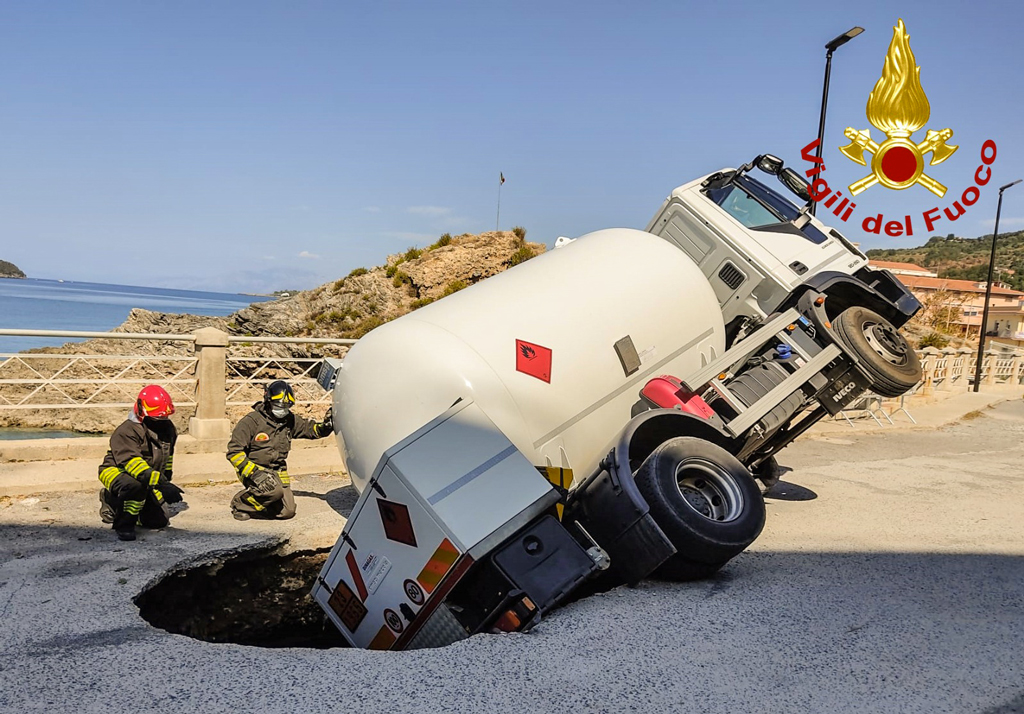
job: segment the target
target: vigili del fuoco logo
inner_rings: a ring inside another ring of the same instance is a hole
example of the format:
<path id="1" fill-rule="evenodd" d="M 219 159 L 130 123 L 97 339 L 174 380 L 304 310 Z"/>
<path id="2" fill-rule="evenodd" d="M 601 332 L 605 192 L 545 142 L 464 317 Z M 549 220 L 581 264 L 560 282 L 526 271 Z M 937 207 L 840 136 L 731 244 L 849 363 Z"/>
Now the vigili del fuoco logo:
<path id="1" fill-rule="evenodd" d="M 850 201 L 875 185 L 900 192 L 918 184 L 940 198 L 947 194 L 947 186 L 924 170 L 942 163 L 957 151 L 959 146 L 947 143 L 954 137 L 952 128 L 927 129 L 923 141 L 915 142 L 912 135 L 929 124 L 931 107 L 920 80 L 921 68 L 916 63 L 904 22 L 901 18 L 895 27 L 880 77 L 868 97 L 866 111 L 867 121 L 886 136 L 883 142 L 876 142 L 868 129 L 846 128 L 844 134 L 851 143 L 838 148 L 851 161 L 870 168 L 870 173 L 848 186 L 850 198 L 843 197 L 840 190 L 833 192 L 822 175 L 826 169 L 824 161 L 812 154 L 818 145 L 817 139 L 802 149 L 801 158 L 814 164 L 805 174 L 814 181 L 809 188 L 810 199 L 821 203 L 845 223 L 852 215 L 857 204 Z M 996 157 L 996 143 L 990 139 L 983 143 L 980 150 L 980 161 L 971 183 L 953 203 L 924 210 L 920 215 L 927 232 L 932 232 L 941 220 L 956 221 L 980 199 L 980 191 L 991 179 L 991 165 Z M 895 237 L 914 234 L 915 220 L 909 214 L 898 220 L 888 220 L 880 213 L 863 217 L 861 227 L 866 232 Z M 864 154 L 870 154 L 870 166 Z"/>

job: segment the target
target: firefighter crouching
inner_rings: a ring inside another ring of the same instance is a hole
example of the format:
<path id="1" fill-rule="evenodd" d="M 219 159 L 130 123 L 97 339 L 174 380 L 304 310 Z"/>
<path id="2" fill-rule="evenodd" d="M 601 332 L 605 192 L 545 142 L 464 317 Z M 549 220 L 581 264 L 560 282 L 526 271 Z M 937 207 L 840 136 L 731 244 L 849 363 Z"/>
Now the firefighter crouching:
<path id="1" fill-rule="evenodd" d="M 162 528 L 168 525 L 170 510 L 165 503 L 181 501 L 183 492 L 171 483 L 176 430 L 169 418 L 174 412 L 174 405 L 169 394 L 161 386 L 149 385 L 141 390 L 129 418 L 116 428 L 110 438 L 110 447 L 99 469 L 99 479 L 104 488 L 100 491 L 100 517 L 106 523 L 111 523 L 120 540 L 131 541 L 136 539 L 136 525 L 152 528 Z"/>
<path id="2" fill-rule="evenodd" d="M 245 488 L 234 496 L 231 502 L 232 515 L 239 521 L 251 518 L 288 519 L 295 515 L 296 507 L 287 470 L 287 459 L 293 438 L 316 439 L 325 437 L 333 433 L 333 421 L 329 410 L 323 422 L 313 422 L 290 412 L 296 400 L 288 382 L 277 380 L 265 388 L 263 401 L 253 405 L 253 410 L 239 421 L 232 433 L 227 450 L 227 457 Z"/>

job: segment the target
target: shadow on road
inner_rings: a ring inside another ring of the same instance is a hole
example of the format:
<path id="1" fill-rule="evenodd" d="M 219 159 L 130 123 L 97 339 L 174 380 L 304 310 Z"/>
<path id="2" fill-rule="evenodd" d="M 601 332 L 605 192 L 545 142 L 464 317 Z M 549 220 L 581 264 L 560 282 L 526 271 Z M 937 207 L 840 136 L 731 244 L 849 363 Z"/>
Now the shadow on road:
<path id="1" fill-rule="evenodd" d="M 809 501 L 817 498 L 818 494 L 812 490 L 794 483 L 783 481 L 779 481 L 763 495 L 767 499 L 786 501 Z"/>

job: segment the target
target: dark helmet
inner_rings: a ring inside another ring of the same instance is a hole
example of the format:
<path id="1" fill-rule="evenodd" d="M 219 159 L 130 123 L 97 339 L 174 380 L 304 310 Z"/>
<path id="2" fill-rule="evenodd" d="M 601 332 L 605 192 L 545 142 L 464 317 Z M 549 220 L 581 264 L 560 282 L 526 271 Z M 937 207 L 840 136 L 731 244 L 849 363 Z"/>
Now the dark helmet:
<path id="1" fill-rule="evenodd" d="M 287 410 L 290 410 L 295 403 L 295 398 L 294 393 L 290 385 L 286 381 L 278 380 L 266 385 L 264 393 L 264 404 L 269 408 L 276 407 Z"/>

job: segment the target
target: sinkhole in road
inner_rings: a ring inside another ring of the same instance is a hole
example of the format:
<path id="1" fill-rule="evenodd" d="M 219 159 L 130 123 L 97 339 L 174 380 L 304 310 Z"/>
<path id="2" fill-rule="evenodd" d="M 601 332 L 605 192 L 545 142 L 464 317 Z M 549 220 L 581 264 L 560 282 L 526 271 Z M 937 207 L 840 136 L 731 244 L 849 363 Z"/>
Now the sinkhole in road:
<path id="1" fill-rule="evenodd" d="M 133 599 L 142 617 L 152 625 L 166 631 L 209 642 L 238 644 L 270 648 L 291 647 L 319 648 L 344 647 L 348 645 L 309 594 L 315 580 L 329 554 L 329 549 L 282 552 L 279 547 L 249 549 L 188 567 L 171 570 Z"/>

